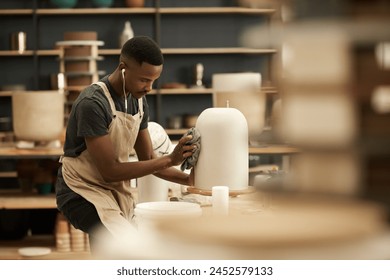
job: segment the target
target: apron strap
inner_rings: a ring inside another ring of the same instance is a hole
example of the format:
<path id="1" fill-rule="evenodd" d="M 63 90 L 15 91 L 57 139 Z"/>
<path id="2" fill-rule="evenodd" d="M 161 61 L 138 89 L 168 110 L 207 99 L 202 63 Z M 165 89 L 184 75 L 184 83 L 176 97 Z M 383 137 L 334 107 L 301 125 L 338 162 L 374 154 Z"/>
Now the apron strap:
<path id="1" fill-rule="evenodd" d="M 96 82 L 95 84 L 99 85 L 103 90 L 103 91 L 109 102 L 112 112 L 113 115 L 116 115 L 116 110 L 115 105 L 113 101 L 110 93 L 105 83 L 103 82 Z"/>
<path id="2" fill-rule="evenodd" d="M 144 114 L 143 105 L 143 99 L 142 97 L 138 99 L 138 105 L 139 109 L 140 119 L 142 119 Z"/>
<path id="3" fill-rule="evenodd" d="M 96 82 L 95 84 L 99 85 L 103 90 L 105 94 L 109 101 L 110 105 L 113 115 L 117 114 L 116 113 L 116 109 L 113 101 L 109 91 L 105 83 L 103 82 Z M 143 105 L 143 99 L 142 97 L 138 99 L 138 105 L 139 109 L 140 119 L 142 119 L 144 114 Z"/>

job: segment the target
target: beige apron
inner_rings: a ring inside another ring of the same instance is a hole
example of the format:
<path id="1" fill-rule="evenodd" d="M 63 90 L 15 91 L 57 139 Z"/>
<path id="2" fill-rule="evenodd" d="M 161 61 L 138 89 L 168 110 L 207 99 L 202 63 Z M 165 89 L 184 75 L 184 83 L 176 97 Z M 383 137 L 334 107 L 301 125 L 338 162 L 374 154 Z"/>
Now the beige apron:
<path id="1" fill-rule="evenodd" d="M 123 233 L 126 229 L 132 227 L 130 222 L 133 214 L 134 202 L 130 189 L 130 180 L 111 183 L 105 182 L 101 176 L 88 151 L 86 150 L 77 158 L 67 157 L 62 158 L 62 170 L 64 179 L 67 185 L 74 191 L 92 203 L 96 208 L 101 220 L 104 225 L 114 236 Z M 134 146 L 138 133 L 143 114 L 143 107 L 142 98 L 138 99 L 139 111 L 135 116 L 121 112 L 116 111 L 114 103 L 110 94 L 106 86 L 102 81 L 97 83 L 102 88 L 109 101 L 112 111 L 113 119 L 109 127 L 109 135 L 113 144 L 118 161 L 123 162 L 127 162 L 129 158 L 129 152 Z"/>

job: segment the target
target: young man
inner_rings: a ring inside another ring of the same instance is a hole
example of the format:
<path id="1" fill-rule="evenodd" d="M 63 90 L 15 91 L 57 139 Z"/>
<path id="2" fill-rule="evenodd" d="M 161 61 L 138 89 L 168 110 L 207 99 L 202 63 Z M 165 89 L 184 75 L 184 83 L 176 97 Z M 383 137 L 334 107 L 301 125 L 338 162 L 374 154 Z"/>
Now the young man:
<path id="1" fill-rule="evenodd" d="M 131 39 L 122 47 L 119 63 L 115 71 L 97 83 L 91 85 L 82 91 L 72 107 L 67 128 L 62 165 L 59 169 L 56 190 L 58 208 L 67 218 L 73 226 L 87 233 L 93 238 L 96 229 L 103 228 L 114 235 L 129 224 L 133 214 L 134 203 L 130 189 L 130 180 L 150 174 L 180 184 L 193 185 L 193 173 L 189 175 L 172 167 L 182 163 L 187 157 L 191 156 L 197 146 L 185 144 L 192 138 L 189 136 L 181 138 L 178 144 L 172 153 L 166 156 L 158 157 L 154 154 L 150 137 L 147 127 L 149 111 L 145 96 L 152 88 L 153 82 L 160 77 L 163 67 L 163 57 L 160 49 L 154 41 L 144 36 L 139 36 Z M 133 148 L 137 152 L 139 162 L 128 162 L 129 155 Z"/>

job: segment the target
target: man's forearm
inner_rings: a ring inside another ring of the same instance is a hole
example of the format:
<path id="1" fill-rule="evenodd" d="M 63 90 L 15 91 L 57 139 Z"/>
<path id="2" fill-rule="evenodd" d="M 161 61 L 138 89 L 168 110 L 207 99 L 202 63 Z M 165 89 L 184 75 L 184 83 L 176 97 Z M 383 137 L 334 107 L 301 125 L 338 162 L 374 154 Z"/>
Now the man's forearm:
<path id="1" fill-rule="evenodd" d="M 179 170 L 174 167 L 171 167 L 166 169 L 158 171 L 159 172 L 154 173 L 154 175 L 162 179 L 170 181 L 176 183 L 184 185 L 189 185 L 190 179 L 189 181 L 189 177 L 190 175 L 183 172 Z"/>

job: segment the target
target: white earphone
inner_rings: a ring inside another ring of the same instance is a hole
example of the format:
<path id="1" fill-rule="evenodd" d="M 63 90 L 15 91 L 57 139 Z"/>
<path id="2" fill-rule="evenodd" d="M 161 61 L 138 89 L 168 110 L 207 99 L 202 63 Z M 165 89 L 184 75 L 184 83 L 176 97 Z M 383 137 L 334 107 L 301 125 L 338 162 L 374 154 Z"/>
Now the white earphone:
<path id="1" fill-rule="evenodd" d="M 125 85 L 125 70 L 124 67 L 121 71 L 122 75 L 122 80 L 123 90 L 125 101 L 124 99 L 125 103 L 125 113 L 127 113 L 127 109 L 128 105 L 126 94 Z"/>

